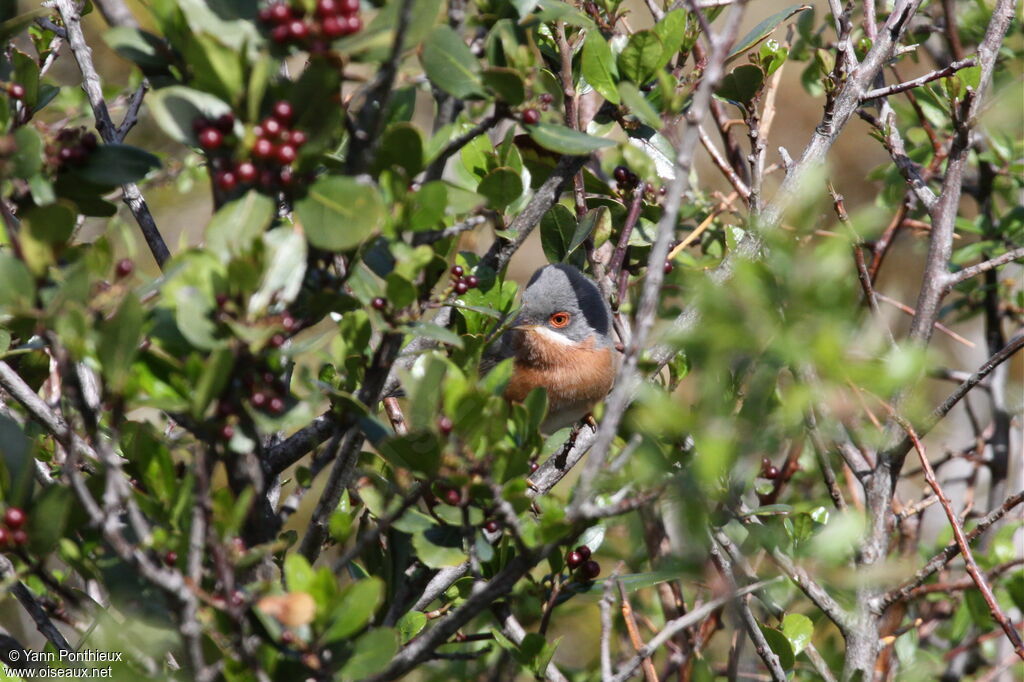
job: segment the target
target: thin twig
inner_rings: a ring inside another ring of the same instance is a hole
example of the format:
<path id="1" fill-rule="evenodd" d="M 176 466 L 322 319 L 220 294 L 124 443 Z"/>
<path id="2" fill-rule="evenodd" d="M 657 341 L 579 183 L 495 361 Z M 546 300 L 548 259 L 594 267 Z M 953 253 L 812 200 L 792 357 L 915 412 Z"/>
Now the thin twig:
<path id="1" fill-rule="evenodd" d="M 996 257 L 971 266 L 966 267 L 952 274 L 947 283 L 947 290 L 965 281 L 985 272 L 1024 258 L 1024 247 L 1020 247 L 1009 251 Z"/>
<path id="2" fill-rule="evenodd" d="M 935 80 L 949 76 L 964 68 L 975 66 L 977 62 L 977 57 L 971 57 L 966 59 L 955 61 L 943 68 L 933 71 L 911 80 L 876 89 L 870 90 L 862 96 L 862 102 L 883 97 L 913 89 Z"/>

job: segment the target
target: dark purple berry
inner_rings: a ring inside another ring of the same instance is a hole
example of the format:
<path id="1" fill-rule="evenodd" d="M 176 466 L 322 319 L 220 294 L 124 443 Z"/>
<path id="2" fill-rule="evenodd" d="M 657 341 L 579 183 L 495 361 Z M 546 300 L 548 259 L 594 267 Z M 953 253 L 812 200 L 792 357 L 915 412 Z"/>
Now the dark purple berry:
<path id="1" fill-rule="evenodd" d="M 198 136 L 199 143 L 202 148 L 209 151 L 219 148 L 223 142 L 223 134 L 217 129 L 213 127 L 207 127 L 200 132 Z"/>
<path id="2" fill-rule="evenodd" d="M 88 151 L 92 151 L 96 149 L 98 145 L 97 136 L 90 132 L 82 136 L 81 140 L 81 144 L 84 149 Z"/>
<path id="3" fill-rule="evenodd" d="M 3 522 L 12 531 L 21 528 L 27 520 L 27 515 L 22 509 L 15 507 L 10 507 L 4 512 Z"/>
<path id="4" fill-rule="evenodd" d="M 581 573 L 584 579 L 589 581 L 595 579 L 600 575 L 601 569 L 600 565 L 597 561 L 589 560 L 581 566 Z"/>
<path id="5" fill-rule="evenodd" d="M 629 178 L 630 174 L 629 170 L 624 166 L 619 166 L 615 167 L 613 174 L 615 179 L 617 183 L 622 184 L 626 184 Z"/>
<path id="6" fill-rule="evenodd" d="M 380 311 L 384 310 L 387 306 L 387 300 L 381 297 L 375 297 L 371 302 L 371 306 L 376 310 Z"/>
<path id="7" fill-rule="evenodd" d="M 287 124 L 292 120 L 294 113 L 293 107 L 290 102 L 283 100 L 277 102 L 273 105 L 272 112 L 273 117 L 282 124 Z"/>
<path id="8" fill-rule="evenodd" d="M 674 268 L 673 264 L 670 260 L 666 260 L 663 267 L 664 273 L 666 275 L 672 272 Z"/>
<path id="9" fill-rule="evenodd" d="M 590 549 L 587 545 L 581 545 L 574 550 L 585 560 L 590 560 L 592 553 Z"/>
<path id="10" fill-rule="evenodd" d="M 235 122 L 235 118 L 233 114 L 229 112 L 221 115 L 216 119 L 215 126 L 221 132 L 226 135 L 231 134 L 233 131 Z"/>
<path id="11" fill-rule="evenodd" d="M 500 528 L 499 524 L 495 519 L 490 519 L 485 522 L 483 526 L 485 531 L 489 533 L 496 533 Z"/>
<path id="12" fill-rule="evenodd" d="M 470 289 L 478 288 L 479 284 L 479 279 L 474 275 L 469 275 L 463 280 Z"/>
<path id="13" fill-rule="evenodd" d="M 454 288 L 455 293 L 460 295 L 464 294 L 469 290 L 469 286 L 465 281 L 461 279 L 455 283 Z"/>
<path id="14" fill-rule="evenodd" d="M 539 469 L 539 464 L 535 461 L 530 461 L 529 466 L 529 470 L 531 474 L 535 472 Z"/>
<path id="15" fill-rule="evenodd" d="M 172 567 L 176 565 L 177 561 L 177 556 L 176 552 L 172 551 L 168 551 L 163 558 L 165 565 Z"/>
<path id="16" fill-rule="evenodd" d="M 578 551 L 570 551 L 566 557 L 566 563 L 570 570 L 574 570 L 580 566 L 585 560 Z"/>
<path id="17" fill-rule="evenodd" d="M 258 172 L 254 164 L 248 161 L 242 161 L 236 168 L 235 172 L 239 180 L 244 183 L 251 183 L 255 181 L 258 175 Z"/>
<path id="18" fill-rule="evenodd" d="M 542 93 L 539 97 L 540 102 L 545 105 L 550 105 L 553 101 L 553 96 L 549 93 Z"/>
<path id="19" fill-rule="evenodd" d="M 450 273 L 453 278 L 457 279 L 462 277 L 464 273 L 463 267 L 459 265 L 455 265 L 450 269 Z"/>
<path id="20" fill-rule="evenodd" d="M 438 430 L 444 435 L 449 435 L 452 431 L 454 426 L 452 421 L 449 417 L 445 416 L 441 416 L 438 420 L 437 424 L 438 426 Z"/>
<path id="21" fill-rule="evenodd" d="M 134 263 L 129 259 L 125 258 L 118 261 L 116 265 L 115 271 L 117 278 L 122 278 L 126 277 L 132 273 L 134 269 Z"/>
<path id="22" fill-rule="evenodd" d="M 446 503 L 452 506 L 459 506 L 462 502 L 462 497 L 461 492 L 453 488 L 449 488 L 444 495 L 444 499 Z"/>
<path id="23" fill-rule="evenodd" d="M 192 128 L 194 133 L 198 134 L 207 128 L 211 125 L 210 121 L 205 117 L 201 116 L 196 118 L 192 122 Z"/>

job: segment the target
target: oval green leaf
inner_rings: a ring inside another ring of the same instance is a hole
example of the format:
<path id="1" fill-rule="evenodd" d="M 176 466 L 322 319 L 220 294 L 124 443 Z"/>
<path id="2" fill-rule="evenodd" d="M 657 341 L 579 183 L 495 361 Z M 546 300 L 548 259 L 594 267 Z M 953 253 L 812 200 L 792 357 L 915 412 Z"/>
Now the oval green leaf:
<path id="1" fill-rule="evenodd" d="M 330 251 L 341 251 L 357 246 L 379 228 L 385 218 L 383 201 L 376 186 L 345 176 L 326 176 L 317 180 L 310 188 L 307 196 L 296 203 L 295 214 L 301 224 L 310 243 L 315 247 Z"/>
<path id="2" fill-rule="evenodd" d="M 458 34 L 448 26 L 442 25 L 434 29 L 426 40 L 421 59 L 424 68 L 429 79 L 441 89 L 457 98 L 480 97 L 485 95 L 479 73 L 480 69 L 476 58 Z"/>
<path id="3" fill-rule="evenodd" d="M 564 126 L 547 123 L 540 123 L 528 128 L 529 135 L 535 142 L 548 150 L 563 154 L 574 155 L 586 155 L 603 148 L 614 146 L 615 142 L 570 129 Z"/>
<path id="4" fill-rule="evenodd" d="M 598 31 L 587 32 L 582 52 L 581 65 L 583 76 L 593 89 L 615 105 L 619 103 L 619 93 L 616 87 L 617 67 L 615 59 L 608 44 Z"/>

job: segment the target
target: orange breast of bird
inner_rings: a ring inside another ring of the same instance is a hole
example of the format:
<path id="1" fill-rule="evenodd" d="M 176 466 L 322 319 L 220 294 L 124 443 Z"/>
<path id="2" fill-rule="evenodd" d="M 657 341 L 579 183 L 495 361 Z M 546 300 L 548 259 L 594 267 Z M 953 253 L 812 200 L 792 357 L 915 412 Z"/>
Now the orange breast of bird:
<path id="1" fill-rule="evenodd" d="M 504 396 L 511 401 L 522 401 L 536 386 L 547 389 L 550 412 L 586 405 L 593 405 L 605 397 L 611 389 L 614 380 L 616 359 L 610 347 L 597 345 L 593 336 L 581 343 L 572 345 L 559 343 L 548 339 L 536 332 L 526 332 L 520 340 L 515 359 L 513 373 Z"/>

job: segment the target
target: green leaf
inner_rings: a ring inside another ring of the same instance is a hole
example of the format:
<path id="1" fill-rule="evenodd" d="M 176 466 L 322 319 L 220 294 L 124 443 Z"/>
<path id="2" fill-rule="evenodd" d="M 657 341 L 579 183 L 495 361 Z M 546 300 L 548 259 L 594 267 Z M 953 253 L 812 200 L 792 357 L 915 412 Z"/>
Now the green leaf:
<path id="1" fill-rule="evenodd" d="M 424 157 L 424 146 L 423 137 L 418 128 L 409 123 L 398 123 L 390 126 L 386 129 L 381 141 L 374 164 L 378 174 L 381 170 L 393 167 L 403 168 L 410 178 L 423 169 Z"/>
<path id="2" fill-rule="evenodd" d="M 623 103 L 629 108 L 631 113 L 635 116 L 643 123 L 653 128 L 657 129 L 661 127 L 661 119 L 658 113 L 633 82 L 623 81 L 619 86 L 619 91 Z"/>
<path id="3" fill-rule="evenodd" d="M 232 107 L 221 99 L 211 94 L 183 86 L 171 86 L 154 91 L 147 97 L 146 103 L 160 128 L 171 138 L 183 144 L 194 146 L 199 146 L 193 128 L 193 122 L 200 117 L 214 119 L 222 114 L 232 112 Z"/>
<path id="4" fill-rule="evenodd" d="M 22 228 L 30 234 L 32 239 L 53 246 L 63 246 L 70 238 L 74 230 L 76 222 L 76 214 L 66 203 L 37 207 L 24 211 L 22 218 Z"/>
<path id="5" fill-rule="evenodd" d="M 542 217 L 540 227 L 542 248 L 549 262 L 556 263 L 563 261 L 570 251 L 569 246 L 573 240 L 577 227 L 577 222 L 573 213 L 562 204 L 556 204 Z"/>
<path id="6" fill-rule="evenodd" d="M 734 45 L 727 58 L 727 63 L 753 47 L 773 33 L 778 26 L 796 14 L 811 8 L 809 4 L 791 6 L 770 16 L 758 24 Z"/>
<path id="7" fill-rule="evenodd" d="M 250 298 L 248 305 L 249 313 L 255 315 L 262 312 L 274 301 L 287 304 L 294 300 L 301 288 L 307 264 L 307 253 L 306 242 L 298 231 L 290 227 L 279 227 L 264 233 L 263 241 L 270 260 L 265 269 L 259 288 Z"/>
<path id="8" fill-rule="evenodd" d="M 100 146 L 89 154 L 85 164 L 72 170 L 72 174 L 96 185 L 113 186 L 134 182 L 141 179 L 152 170 L 160 166 L 160 161 L 155 155 L 133 146 L 118 144 L 106 144 Z"/>
<path id="9" fill-rule="evenodd" d="M 57 485 L 53 485 L 46 488 L 32 506 L 31 512 L 28 516 L 28 523 L 27 530 L 29 538 L 29 550 L 39 556 L 44 556 L 54 549 L 64 532 L 73 502 L 73 494 L 70 488 Z"/>
<path id="10" fill-rule="evenodd" d="M 682 47 L 687 38 L 688 11 L 684 9 L 678 9 L 667 13 L 656 23 L 652 29 L 662 42 L 663 50 L 658 60 L 657 70 L 663 68 Z"/>
<path id="11" fill-rule="evenodd" d="M 357 246 L 381 227 L 384 219 L 384 208 L 383 201 L 376 186 L 345 176 L 323 176 L 311 186 L 307 195 L 296 203 L 295 213 L 311 245 L 330 251 L 343 251 Z"/>
<path id="12" fill-rule="evenodd" d="M 407 215 L 407 228 L 414 231 L 432 230 L 443 219 L 448 208 L 448 201 L 449 193 L 447 185 L 442 181 L 433 181 L 425 184 L 414 194 L 409 199 Z"/>
<path id="13" fill-rule="evenodd" d="M 567 255 L 571 255 L 597 228 L 603 221 L 609 219 L 609 209 L 605 206 L 601 206 L 588 210 L 579 223 L 573 235 L 567 250 Z"/>
<path id="14" fill-rule="evenodd" d="M 124 299 L 117 313 L 111 318 L 100 325 L 100 341 L 97 352 L 101 365 L 101 370 L 109 390 L 116 394 L 122 390 L 130 375 L 131 364 L 136 354 L 141 337 L 145 313 L 139 300 L 133 293 L 129 293 Z"/>
<path id="15" fill-rule="evenodd" d="M 412 334 L 417 337 L 422 337 L 450 345 L 458 349 L 462 349 L 464 345 L 462 337 L 449 329 L 436 324 L 425 322 L 417 322 L 412 325 Z"/>
<path id="16" fill-rule="evenodd" d="M 8 254 L 0 252 L 0 308 L 25 309 L 33 307 L 36 290 L 35 283 L 29 270 L 22 261 Z"/>
<path id="17" fill-rule="evenodd" d="M 486 197 L 494 210 L 501 212 L 522 195 L 523 185 L 520 174 L 508 167 L 499 167 L 488 173 L 479 184 L 477 189 L 478 193 Z"/>
<path id="18" fill-rule="evenodd" d="M 184 60 L 192 67 L 192 83 L 197 89 L 214 94 L 224 100 L 233 103 L 238 103 L 244 86 L 244 52 L 238 50 L 221 42 L 217 37 L 203 33 L 189 35 L 183 49 Z"/>
<path id="19" fill-rule="evenodd" d="M 532 140 L 546 149 L 562 154 L 573 155 L 587 155 L 597 150 L 615 145 L 614 141 L 604 139 L 573 130 L 561 125 L 546 123 L 541 123 L 527 127 Z"/>
<path id="20" fill-rule="evenodd" d="M 642 85 L 652 77 L 658 68 L 664 46 L 660 37 L 652 31 L 642 30 L 635 33 L 631 36 L 626 46 L 619 55 L 618 62 L 619 73 L 622 78 L 630 80 L 638 85 Z"/>
<path id="21" fill-rule="evenodd" d="M 426 39 L 421 59 L 425 71 L 429 79 L 442 90 L 457 98 L 483 97 L 485 93 L 479 73 L 480 69 L 477 59 L 456 32 L 446 25 L 440 25 L 434 29 Z"/>
<path id="22" fill-rule="evenodd" d="M 593 89 L 614 104 L 619 104 L 620 100 L 618 91 L 615 84 L 618 72 L 615 58 L 608 44 L 598 31 L 589 31 L 585 37 L 581 59 L 581 67 L 583 76 Z"/>
<path id="23" fill-rule="evenodd" d="M 780 664 L 784 669 L 788 670 L 792 669 L 795 663 L 795 658 L 793 649 L 787 637 L 781 632 L 775 629 L 759 624 L 758 625 L 760 629 L 773 652 L 778 656 Z"/>
<path id="24" fill-rule="evenodd" d="M 514 69 L 503 67 L 492 67 L 484 70 L 482 77 L 483 83 L 504 102 L 511 106 L 517 106 L 525 100 L 525 86 L 522 76 Z"/>
<path id="25" fill-rule="evenodd" d="M 227 346 L 215 350 L 209 357 L 198 380 L 195 384 L 191 399 L 191 411 L 193 418 L 201 418 L 212 401 L 223 392 L 227 385 L 235 360 L 235 351 Z"/>
<path id="26" fill-rule="evenodd" d="M 435 525 L 413 535 L 413 545 L 420 561 L 430 568 L 440 568 L 459 565 L 468 558 L 462 548 L 462 535 L 458 528 Z"/>
<path id="27" fill-rule="evenodd" d="M 215 253 L 226 263 L 233 257 L 242 255 L 251 251 L 255 241 L 271 223 L 276 215 L 276 207 L 273 200 L 265 195 L 254 190 L 249 190 L 245 195 L 222 206 L 212 218 L 206 228 L 206 247 Z"/>
<path id="28" fill-rule="evenodd" d="M 304 592 L 308 593 L 314 590 L 313 584 L 315 577 L 314 572 L 306 558 L 302 555 L 296 552 L 292 552 L 287 555 L 284 562 L 283 567 L 284 578 L 287 589 L 291 592 Z"/>
<path id="29" fill-rule="evenodd" d="M 13 162 L 10 172 L 15 177 L 27 179 L 39 173 L 42 168 L 43 160 L 42 156 L 43 144 L 40 135 L 33 126 L 20 126 L 13 134 L 15 145 L 15 151 L 11 158 Z"/>
<path id="30" fill-rule="evenodd" d="M 140 67 L 144 73 L 162 72 L 167 70 L 170 49 L 160 37 L 141 29 L 125 26 L 119 26 L 110 29 L 104 33 L 103 39 L 111 49 L 115 51 L 118 55 Z"/>
<path id="31" fill-rule="evenodd" d="M 404 645 L 423 630 L 427 622 L 427 618 L 425 614 L 419 611 L 410 611 L 400 618 L 396 625 L 398 631 L 400 636 L 400 642 Z"/>
<path id="32" fill-rule="evenodd" d="M 0 25 L 0 41 L 6 44 L 9 39 L 19 33 L 33 22 L 37 18 L 45 16 L 51 12 L 50 8 L 45 7 L 32 10 L 5 20 Z"/>
<path id="33" fill-rule="evenodd" d="M 809 618 L 801 614 L 794 613 L 790 613 L 783 618 L 782 627 L 782 632 L 791 645 L 794 655 L 801 653 L 811 641 L 813 634 L 813 623 Z"/>
<path id="34" fill-rule="evenodd" d="M 764 83 L 764 73 L 760 67 L 749 64 L 745 64 L 737 67 L 723 78 L 716 91 L 716 95 L 746 108 L 758 93 Z"/>
<path id="35" fill-rule="evenodd" d="M 352 582 L 343 589 L 333 608 L 332 619 L 323 636 L 324 642 L 329 643 L 349 637 L 365 627 L 379 606 L 384 596 L 384 583 L 375 576 Z"/>
<path id="36" fill-rule="evenodd" d="M 356 641 L 354 653 L 345 663 L 340 672 L 340 679 L 349 680 L 365 679 L 384 669 L 394 656 L 398 649 L 398 638 L 396 632 L 389 628 L 377 628 L 366 633 Z"/>

